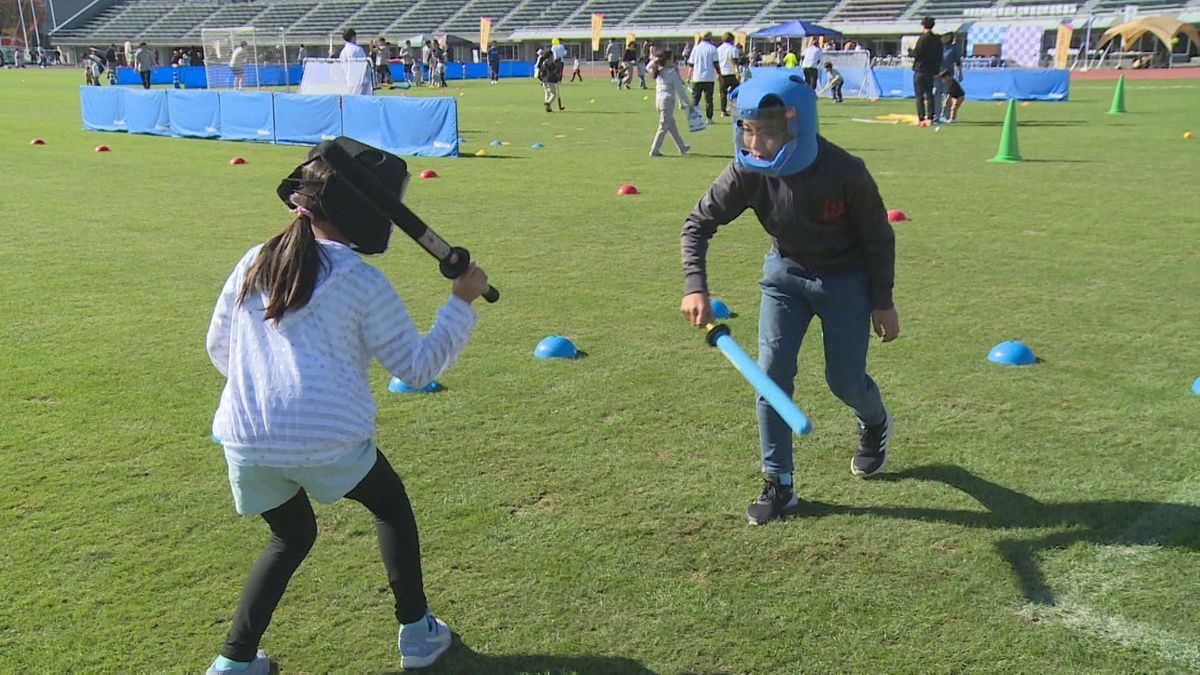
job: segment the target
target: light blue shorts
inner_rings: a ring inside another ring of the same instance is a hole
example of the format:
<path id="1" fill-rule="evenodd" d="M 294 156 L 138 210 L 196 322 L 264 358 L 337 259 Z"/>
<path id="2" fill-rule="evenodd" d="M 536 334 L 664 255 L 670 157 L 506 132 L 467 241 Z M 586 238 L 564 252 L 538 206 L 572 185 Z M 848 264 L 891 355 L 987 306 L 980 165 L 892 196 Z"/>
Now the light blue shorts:
<path id="1" fill-rule="evenodd" d="M 244 515 L 257 515 L 273 509 L 287 502 L 302 488 L 313 498 L 322 503 L 331 503 L 340 499 L 360 483 L 377 461 L 377 450 L 373 438 L 333 463 L 308 467 L 282 467 L 239 465 L 228 462 L 228 476 L 237 513 Z"/>

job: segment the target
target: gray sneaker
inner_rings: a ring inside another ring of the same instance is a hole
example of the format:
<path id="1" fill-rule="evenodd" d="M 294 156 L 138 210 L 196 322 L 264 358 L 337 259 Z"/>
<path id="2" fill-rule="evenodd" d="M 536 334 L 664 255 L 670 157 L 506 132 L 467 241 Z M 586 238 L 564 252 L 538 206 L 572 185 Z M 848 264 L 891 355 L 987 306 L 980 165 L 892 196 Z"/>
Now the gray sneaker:
<path id="1" fill-rule="evenodd" d="M 781 517 L 787 511 L 796 507 L 799 502 L 791 486 L 783 486 L 778 483 L 778 478 L 773 475 L 765 475 L 759 497 L 746 509 L 746 516 L 749 523 L 753 525 L 760 525 Z"/>
<path id="2" fill-rule="evenodd" d="M 884 422 L 873 426 L 861 426 L 857 447 L 851 462 L 851 470 L 854 475 L 863 478 L 871 476 L 879 472 L 886 464 L 888 443 L 893 425 L 892 417 L 887 413 Z"/>
<path id="3" fill-rule="evenodd" d="M 452 639 L 451 632 L 446 624 L 427 611 L 426 615 L 421 621 L 400 627 L 398 638 L 398 647 L 401 654 L 401 667 L 405 669 L 416 669 L 430 666 L 450 647 Z"/>

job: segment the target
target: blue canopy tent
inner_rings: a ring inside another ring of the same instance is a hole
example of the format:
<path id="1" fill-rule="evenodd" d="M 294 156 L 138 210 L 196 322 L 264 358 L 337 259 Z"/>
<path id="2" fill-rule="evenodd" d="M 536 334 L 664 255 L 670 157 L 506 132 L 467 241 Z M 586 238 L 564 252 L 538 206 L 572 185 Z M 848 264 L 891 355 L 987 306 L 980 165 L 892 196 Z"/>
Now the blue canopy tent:
<path id="1" fill-rule="evenodd" d="M 763 29 L 750 34 L 750 38 L 797 38 L 818 36 L 833 37 L 841 37 L 843 33 L 802 20 L 793 20 L 781 24 Z"/>

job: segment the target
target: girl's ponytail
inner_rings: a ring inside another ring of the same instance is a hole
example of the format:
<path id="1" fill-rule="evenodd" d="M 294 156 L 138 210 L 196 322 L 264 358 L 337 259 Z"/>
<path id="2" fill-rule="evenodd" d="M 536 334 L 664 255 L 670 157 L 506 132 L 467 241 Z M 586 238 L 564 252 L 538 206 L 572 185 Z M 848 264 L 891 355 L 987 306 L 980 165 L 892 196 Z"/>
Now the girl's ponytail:
<path id="1" fill-rule="evenodd" d="M 291 198 L 293 204 L 297 205 L 297 215 L 289 227 L 265 243 L 247 272 L 236 300 L 240 306 L 251 292 L 263 292 L 266 296 L 264 320 L 279 320 L 287 310 L 294 310 L 304 306 L 311 298 L 322 262 L 320 250 L 312 229 L 313 217 L 325 219 L 313 192 L 333 173 L 329 166 L 319 159 L 305 165 L 301 185 Z"/>

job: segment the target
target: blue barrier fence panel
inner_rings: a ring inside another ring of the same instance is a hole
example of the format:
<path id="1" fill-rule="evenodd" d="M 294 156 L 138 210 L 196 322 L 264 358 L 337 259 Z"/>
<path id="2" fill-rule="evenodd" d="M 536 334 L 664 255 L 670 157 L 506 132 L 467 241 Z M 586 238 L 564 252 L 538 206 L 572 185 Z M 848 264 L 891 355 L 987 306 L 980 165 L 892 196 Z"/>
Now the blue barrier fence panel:
<path id="1" fill-rule="evenodd" d="M 274 101 L 275 141 L 281 143 L 314 144 L 340 136 L 343 132 L 341 97 L 334 95 L 304 95 L 280 93 L 273 95 Z"/>
<path id="2" fill-rule="evenodd" d="M 123 88 L 80 85 L 80 98 L 82 125 L 83 130 L 102 131 L 127 131 L 123 110 Z"/>
<path id="3" fill-rule="evenodd" d="M 131 133 L 138 133 L 158 135 L 170 135 L 167 98 L 168 89 L 154 89 L 150 90 L 122 88 L 125 119 L 127 123 L 127 130 Z"/>
<path id="4" fill-rule="evenodd" d="M 343 134 L 364 143 L 383 149 L 383 130 L 382 121 L 384 114 L 384 101 L 389 100 L 381 97 L 351 96 L 342 100 L 342 112 Z"/>
<path id="5" fill-rule="evenodd" d="M 1058 69 L 995 68 L 991 69 L 967 69 L 961 82 L 967 99 L 976 100 L 1002 100 L 1011 98 L 1027 100 L 1064 101 L 1068 99 L 1069 81 L 1069 71 Z M 882 98 L 914 98 L 912 69 L 895 67 L 877 67 L 871 69 Z M 860 85 L 863 72 L 857 69 L 839 69 L 846 81 L 843 89 L 852 91 Z M 789 69 L 766 68 L 754 68 L 755 75 L 773 75 Z M 822 84 L 826 81 L 823 70 L 820 76 Z M 801 69 L 794 69 L 797 74 Z"/>
<path id="6" fill-rule="evenodd" d="M 419 98 L 397 97 L 367 97 L 351 96 L 343 99 L 344 133 L 395 154 L 425 156 L 458 156 L 457 100 L 452 97 L 427 97 Z"/>
<path id="7" fill-rule="evenodd" d="M 172 135 L 181 137 L 220 138 L 220 105 L 218 92 L 202 90 L 169 90 L 167 98 L 170 130 Z"/>
<path id="8" fill-rule="evenodd" d="M 219 91 L 220 126 L 220 139 L 231 140 L 274 142 L 275 121 L 272 94 L 265 92 Z"/>

